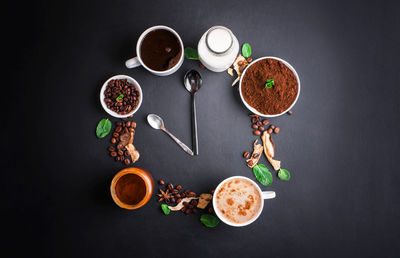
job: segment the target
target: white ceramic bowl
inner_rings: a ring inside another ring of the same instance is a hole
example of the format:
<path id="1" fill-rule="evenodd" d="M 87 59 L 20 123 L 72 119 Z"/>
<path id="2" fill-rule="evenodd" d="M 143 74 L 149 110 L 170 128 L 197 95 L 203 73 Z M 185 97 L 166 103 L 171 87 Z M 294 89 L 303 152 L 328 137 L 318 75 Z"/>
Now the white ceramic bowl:
<path id="1" fill-rule="evenodd" d="M 141 105 L 143 100 L 143 95 L 142 90 L 139 84 L 136 80 L 129 76 L 125 75 L 115 75 L 107 80 L 103 85 L 100 92 L 100 102 L 104 110 L 109 114 L 114 117 L 119 118 L 125 118 L 130 116 L 137 112 Z M 105 96 L 104 93 L 108 82 L 117 79 L 127 79 L 130 83 L 134 84 L 140 95 L 139 98 L 139 102 L 136 108 L 131 111 L 130 113 L 123 115 L 117 113 L 108 108 L 104 100 Z"/>
<path id="2" fill-rule="evenodd" d="M 241 99 L 243 103 L 247 108 L 249 110 L 253 113 L 263 117 L 276 117 L 286 113 L 287 112 L 293 108 L 293 107 L 296 103 L 300 94 L 300 80 L 298 75 L 295 69 L 286 61 L 277 57 L 269 56 L 265 56 L 267 57 L 262 57 L 255 60 L 249 65 L 244 70 L 239 83 L 239 91 Z M 258 111 L 254 108 L 249 105 L 244 99 L 242 93 L 242 81 L 246 72 L 249 68 L 250 67 L 259 61 L 264 59 L 274 59 L 280 61 L 286 65 L 294 74 L 297 80 L 298 84 L 298 90 L 297 95 L 294 101 L 290 106 L 290 107 L 281 113 L 272 115 L 267 114 L 263 114 Z"/>

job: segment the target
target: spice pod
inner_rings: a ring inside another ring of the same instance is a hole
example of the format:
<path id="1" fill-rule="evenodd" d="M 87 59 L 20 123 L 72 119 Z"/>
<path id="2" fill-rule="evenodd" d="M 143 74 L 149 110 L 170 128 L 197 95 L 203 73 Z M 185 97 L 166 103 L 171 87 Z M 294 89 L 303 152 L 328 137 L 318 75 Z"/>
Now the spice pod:
<path id="1" fill-rule="evenodd" d="M 239 84 L 239 89 L 240 97 L 243 103 L 249 111 L 260 116 L 265 117 L 277 117 L 282 115 L 286 113 L 293 108 L 293 107 L 296 103 L 299 97 L 300 93 L 300 80 L 298 75 L 295 69 L 286 61 L 280 58 L 271 56 L 265 56 L 267 57 L 262 57 L 255 60 L 246 67 L 241 76 Z M 243 95 L 242 90 L 243 84 L 243 80 L 246 76 L 246 72 L 250 69 L 260 61 L 266 59 L 273 59 L 282 62 L 293 73 L 297 81 L 297 94 L 292 104 L 286 109 L 280 113 L 276 114 L 264 114 L 260 112 L 249 104 L 250 103 L 247 103 Z"/>

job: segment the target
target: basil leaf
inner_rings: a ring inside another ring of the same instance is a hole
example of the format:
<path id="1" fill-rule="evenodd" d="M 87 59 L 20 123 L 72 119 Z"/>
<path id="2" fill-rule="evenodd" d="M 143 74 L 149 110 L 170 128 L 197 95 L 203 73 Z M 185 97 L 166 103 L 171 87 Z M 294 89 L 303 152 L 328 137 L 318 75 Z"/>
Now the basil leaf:
<path id="1" fill-rule="evenodd" d="M 122 94 L 120 94 L 116 99 L 116 101 L 121 101 L 119 100 L 123 99 L 124 95 Z"/>
<path id="2" fill-rule="evenodd" d="M 253 167 L 253 172 L 255 176 L 260 183 L 265 186 L 268 186 L 273 182 L 273 178 L 271 173 L 268 169 L 264 164 L 257 164 L 257 165 Z"/>
<path id="3" fill-rule="evenodd" d="M 274 79 L 268 79 L 265 85 L 265 88 L 271 88 L 274 84 Z"/>
<path id="4" fill-rule="evenodd" d="M 167 204 L 163 204 L 162 203 L 161 208 L 165 215 L 169 215 L 171 211 L 168 207 L 168 205 Z"/>
<path id="5" fill-rule="evenodd" d="M 288 170 L 284 169 L 280 169 L 278 172 L 278 175 L 279 179 L 287 181 L 290 180 L 290 172 Z"/>
<path id="6" fill-rule="evenodd" d="M 190 47 L 186 47 L 184 50 L 184 54 L 187 59 L 195 60 L 199 60 L 199 58 L 198 53 L 196 49 Z"/>
<path id="7" fill-rule="evenodd" d="M 216 217 L 212 215 L 207 214 L 203 214 L 200 219 L 201 222 L 207 227 L 214 227 L 218 225 L 219 223 L 219 219 Z"/>
<path id="8" fill-rule="evenodd" d="M 111 130 L 112 124 L 108 119 L 102 119 L 98 124 L 96 130 L 96 134 L 98 138 L 103 138 L 108 135 Z"/>
<path id="9" fill-rule="evenodd" d="M 244 43 L 242 47 L 242 55 L 246 58 L 250 57 L 252 53 L 252 50 L 250 44 L 246 43 Z"/>

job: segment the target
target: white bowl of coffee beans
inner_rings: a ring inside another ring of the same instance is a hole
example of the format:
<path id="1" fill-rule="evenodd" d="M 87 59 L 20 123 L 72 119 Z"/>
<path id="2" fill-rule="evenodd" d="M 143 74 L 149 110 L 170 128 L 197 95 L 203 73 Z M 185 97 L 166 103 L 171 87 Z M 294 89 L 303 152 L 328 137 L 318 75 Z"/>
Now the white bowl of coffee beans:
<path id="1" fill-rule="evenodd" d="M 129 76 L 125 75 L 115 75 L 107 80 L 103 85 L 100 92 L 100 102 L 105 111 L 112 116 L 118 118 L 125 118 L 131 116 L 140 108 L 143 98 L 142 90 L 140 86 L 136 80 Z"/>

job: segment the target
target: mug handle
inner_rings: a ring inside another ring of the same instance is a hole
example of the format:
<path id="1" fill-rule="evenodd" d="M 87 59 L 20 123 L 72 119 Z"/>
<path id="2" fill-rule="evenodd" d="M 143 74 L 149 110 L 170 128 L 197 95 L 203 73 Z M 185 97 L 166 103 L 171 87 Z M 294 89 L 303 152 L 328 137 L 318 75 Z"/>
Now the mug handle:
<path id="1" fill-rule="evenodd" d="M 265 199 L 272 199 L 276 197 L 276 193 L 273 191 L 263 191 L 262 194 L 262 198 Z"/>
<path id="2" fill-rule="evenodd" d="M 135 58 L 128 59 L 125 63 L 126 67 L 129 68 L 134 68 L 140 66 L 141 64 L 138 58 L 139 57 L 133 57 Z"/>

